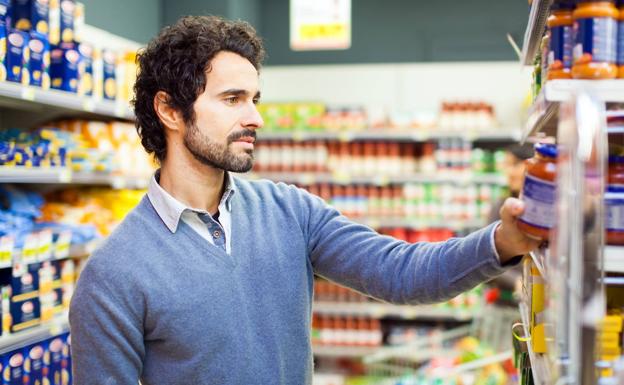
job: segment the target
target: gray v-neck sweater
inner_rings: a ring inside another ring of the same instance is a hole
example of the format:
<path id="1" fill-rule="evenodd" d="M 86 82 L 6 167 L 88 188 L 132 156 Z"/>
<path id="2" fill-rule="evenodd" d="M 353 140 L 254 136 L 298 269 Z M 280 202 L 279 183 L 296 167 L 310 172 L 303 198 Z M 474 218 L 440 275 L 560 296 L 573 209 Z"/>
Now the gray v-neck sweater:
<path id="1" fill-rule="evenodd" d="M 79 279 L 70 309 L 74 384 L 136 385 L 139 378 L 143 385 L 258 384 L 302 385 L 311 383 L 313 368 L 310 334 L 314 273 L 372 296 L 389 302 L 419 304 L 446 300 L 504 271 L 495 254 L 491 226 L 465 237 L 438 243 L 411 244 L 378 234 L 366 227 L 350 221 L 316 197 L 298 188 L 266 181 L 252 182 L 235 178 L 237 191 L 232 200 L 231 255 L 208 243 L 183 222 L 174 234 L 168 230 L 146 197 L 97 251 L 93 253 Z"/>

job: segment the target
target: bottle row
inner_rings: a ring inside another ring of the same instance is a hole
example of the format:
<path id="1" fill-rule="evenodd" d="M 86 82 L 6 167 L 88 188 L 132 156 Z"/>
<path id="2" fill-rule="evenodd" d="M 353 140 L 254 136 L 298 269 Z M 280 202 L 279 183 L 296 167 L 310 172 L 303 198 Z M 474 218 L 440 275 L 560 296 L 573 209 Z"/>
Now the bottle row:
<path id="1" fill-rule="evenodd" d="M 487 184 L 471 185 L 462 187 L 451 184 L 411 183 L 401 185 L 393 185 L 384 187 L 365 185 L 344 185 L 318 184 L 302 186 L 311 193 L 319 196 L 343 214 L 352 217 L 403 217 L 421 220 L 475 220 L 487 218 L 490 214 L 493 204 L 506 194 L 505 188 L 495 185 Z"/>
<path id="2" fill-rule="evenodd" d="M 490 130 L 497 126 L 497 122 L 493 106 L 485 101 L 471 101 L 457 102 L 443 101 L 439 113 L 411 111 L 396 111 L 384 109 L 366 109 L 362 107 L 341 107 L 327 106 L 321 103 L 264 103 L 259 105 L 258 109 L 262 116 L 265 123 L 265 129 L 269 131 L 287 131 L 291 130 L 300 131 L 362 131 L 369 128 L 376 129 L 427 129 L 442 130 L 447 132 L 467 130 L 476 131 Z"/>
<path id="3" fill-rule="evenodd" d="M 0 0 L 0 76 L 0 81 L 9 81 L 39 87 L 46 89 L 50 88 L 74 93 L 99 99 L 129 101 L 133 93 L 132 89 L 136 75 L 136 53 L 132 50 L 122 52 L 83 40 L 83 30 L 85 10 L 84 5 L 73 0 L 34 0 L 30 1 L 16 0 Z"/>
<path id="4" fill-rule="evenodd" d="M 307 142 L 285 141 L 275 141 L 261 142 L 257 144 L 255 170 L 261 172 L 327 172 L 361 176 L 372 175 L 409 175 L 417 172 L 426 173 L 451 173 L 456 174 L 502 172 L 504 165 L 504 151 L 490 151 L 472 147 L 470 142 L 459 139 L 443 139 L 436 144 L 432 143 L 421 144 L 380 141 L 369 141 L 348 143 L 335 141 L 315 141 Z"/>
<path id="5" fill-rule="evenodd" d="M 383 342 L 383 335 L 380 322 L 378 319 L 366 317 L 342 317 L 326 316 L 314 314 L 313 316 L 311 338 L 313 345 L 336 346 L 347 346 L 376 347 L 381 346 Z"/>

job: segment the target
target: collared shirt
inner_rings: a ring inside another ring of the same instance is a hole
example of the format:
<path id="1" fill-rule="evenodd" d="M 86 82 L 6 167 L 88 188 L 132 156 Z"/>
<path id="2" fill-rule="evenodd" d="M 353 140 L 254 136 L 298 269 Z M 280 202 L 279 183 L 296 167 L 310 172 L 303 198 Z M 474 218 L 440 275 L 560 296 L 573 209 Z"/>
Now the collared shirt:
<path id="1" fill-rule="evenodd" d="M 225 188 L 218 209 L 218 220 L 214 218 L 205 210 L 189 207 L 172 196 L 159 185 L 160 169 L 154 175 L 149 183 L 147 195 L 151 203 L 160 217 L 171 232 L 176 233 L 180 219 L 188 225 L 202 237 L 213 245 L 219 244 L 218 237 L 225 237 L 225 250 L 229 255 L 231 251 L 231 199 L 235 192 L 235 186 L 231 174 L 227 172 L 225 174 Z"/>

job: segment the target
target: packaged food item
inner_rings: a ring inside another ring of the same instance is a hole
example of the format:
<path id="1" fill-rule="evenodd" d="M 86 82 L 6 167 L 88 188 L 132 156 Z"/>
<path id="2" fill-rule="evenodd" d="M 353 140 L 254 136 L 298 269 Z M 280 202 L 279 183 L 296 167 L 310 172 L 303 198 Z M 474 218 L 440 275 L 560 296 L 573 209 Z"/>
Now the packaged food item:
<path id="1" fill-rule="evenodd" d="M 7 49 L 7 31 L 10 21 L 9 12 L 10 4 L 10 0 L 0 0 L 0 81 L 4 81 L 7 80 L 7 69 L 6 65 Z"/>
<path id="2" fill-rule="evenodd" d="M 618 78 L 624 78 L 624 1 L 619 0 L 618 4 L 620 15 L 619 14 L 618 24 L 617 47 L 617 56 L 618 74 Z"/>
<path id="3" fill-rule="evenodd" d="M 104 99 L 111 100 L 115 100 L 117 96 L 116 71 L 117 57 L 114 51 L 108 50 L 103 50 L 102 54 L 103 66 L 103 95 Z"/>
<path id="4" fill-rule="evenodd" d="M 533 238 L 540 240 L 548 240 L 550 229 L 555 225 L 556 211 L 555 203 L 556 199 L 556 186 L 555 182 L 556 174 L 556 164 L 558 151 L 556 145 L 539 143 L 535 145 L 536 156 L 526 161 L 526 171 L 524 184 L 520 198 L 525 202 L 525 211 L 518 221 L 518 226 L 524 233 Z"/>
<path id="5" fill-rule="evenodd" d="M 76 45 L 72 43 L 61 43 L 60 45 L 51 50 L 51 61 L 50 68 L 51 88 L 76 93 L 78 87 L 79 69 L 80 55 L 76 48 Z"/>
<path id="6" fill-rule="evenodd" d="M 48 40 L 45 36 L 36 32 L 31 32 L 30 35 L 29 47 L 30 53 L 30 58 L 28 66 L 30 74 L 30 85 L 41 87 L 43 89 L 50 89 L 50 77 L 49 73 L 50 59 L 50 53 Z"/>
<path id="7" fill-rule="evenodd" d="M 23 385 L 44 385 L 44 361 L 45 349 L 43 343 L 38 343 L 27 347 L 24 350 L 24 355 L 25 359 L 23 368 L 24 376 L 24 380 Z"/>
<path id="8" fill-rule="evenodd" d="M 48 36 L 50 45 L 57 45 L 61 42 L 60 35 L 60 19 L 61 15 L 60 6 L 60 0 L 49 0 L 49 32 Z"/>
<path id="9" fill-rule="evenodd" d="M 25 329 L 36 326 L 40 324 L 40 303 L 39 298 L 33 298 L 33 299 L 22 301 L 11 301 L 10 308 L 13 323 L 11 327 L 11 332 L 18 332 Z"/>
<path id="10" fill-rule="evenodd" d="M 562 79 L 571 78 L 573 39 L 574 38 L 573 31 L 574 21 L 573 17 L 574 3 L 568 0 L 566 1 L 560 0 L 554 2 L 551 6 L 551 16 L 548 18 L 547 23 L 549 30 L 549 50 L 547 59 L 548 67 L 548 79 Z"/>
<path id="11" fill-rule="evenodd" d="M 78 95 L 93 96 L 94 80 L 93 78 L 94 74 L 94 66 L 93 68 L 94 52 L 92 45 L 85 43 L 80 43 L 78 46 L 78 50 L 80 54 L 79 75 Z"/>
<path id="12" fill-rule="evenodd" d="M 18 350 L 5 355 L 4 354 L 3 364 L 2 383 L 5 385 L 24 385 L 23 381 L 24 373 L 24 356 L 22 350 Z"/>
<path id="13" fill-rule="evenodd" d="M 7 45 L 7 55 L 6 59 L 7 71 L 7 80 L 28 85 L 30 82 L 30 78 L 28 72 L 27 65 L 29 61 L 29 50 L 28 46 L 29 40 L 29 34 L 26 32 L 17 30 L 13 30 L 8 34 Z"/>
<path id="14" fill-rule="evenodd" d="M 607 190 L 605 194 L 606 240 L 606 244 L 617 245 L 624 245 L 624 156 L 614 156 L 609 156 L 609 161 L 607 185 Z"/>
<path id="15" fill-rule="evenodd" d="M 74 42 L 74 21 L 75 9 L 76 5 L 74 0 L 60 0 L 60 41 L 63 42 L 70 43 Z"/>
<path id="16" fill-rule="evenodd" d="M 63 349 L 64 345 L 63 338 L 59 336 L 49 341 L 44 360 L 47 376 L 50 385 L 62 385 L 62 380 L 61 382 L 63 367 Z"/>
<path id="17" fill-rule="evenodd" d="M 83 42 L 83 38 L 85 21 L 85 5 L 80 2 L 76 2 L 74 12 L 74 41 L 79 43 Z"/>
<path id="18" fill-rule="evenodd" d="M 579 79 L 612 79 L 617 77 L 618 71 L 616 64 L 617 34 L 617 24 L 619 13 L 612 0 L 580 0 L 575 11 L 573 12 L 574 24 L 575 45 L 573 51 L 573 58 L 572 77 Z"/>
<path id="19" fill-rule="evenodd" d="M 34 31 L 47 37 L 49 30 L 49 0 L 13 0 L 11 10 L 15 29 L 21 30 L 27 32 Z"/>

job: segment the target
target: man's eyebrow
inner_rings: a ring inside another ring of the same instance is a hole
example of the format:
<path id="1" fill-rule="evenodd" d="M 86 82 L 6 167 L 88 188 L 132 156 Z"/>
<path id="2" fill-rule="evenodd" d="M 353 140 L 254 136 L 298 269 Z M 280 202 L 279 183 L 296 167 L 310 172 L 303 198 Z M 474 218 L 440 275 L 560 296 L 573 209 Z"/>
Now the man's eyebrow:
<path id="1" fill-rule="evenodd" d="M 229 95 L 234 96 L 245 96 L 249 94 L 250 93 L 246 90 L 242 89 L 229 89 L 219 93 L 218 96 L 225 96 Z M 260 93 L 261 92 L 257 91 L 254 97 L 258 98 L 260 97 Z"/>

